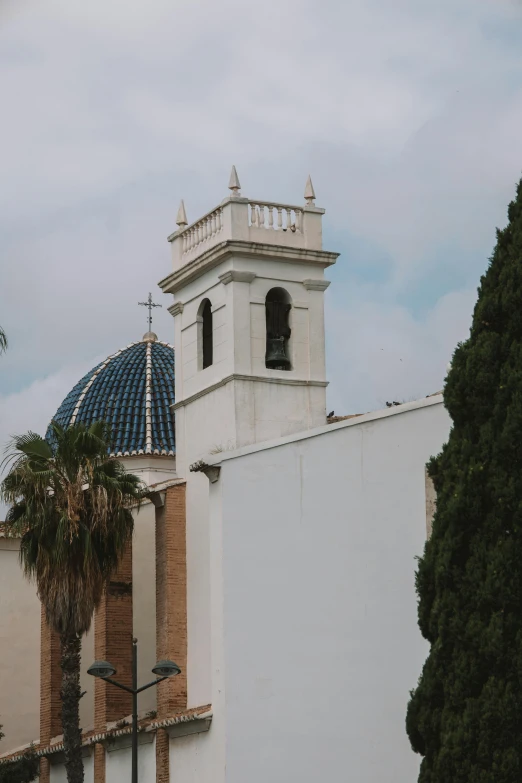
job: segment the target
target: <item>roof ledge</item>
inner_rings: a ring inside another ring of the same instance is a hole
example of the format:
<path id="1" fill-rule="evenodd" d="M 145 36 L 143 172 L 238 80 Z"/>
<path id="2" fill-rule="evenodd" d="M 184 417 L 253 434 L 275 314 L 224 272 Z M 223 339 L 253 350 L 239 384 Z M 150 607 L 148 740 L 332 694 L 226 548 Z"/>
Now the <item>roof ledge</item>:
<path id="1" fill-rule="evenodd" d="M 208 465 L 205 461 L 201 460 L 192 464 L 189 468 L 190 472 L 203 472 L 207 477 L 211 483 L 215 483 L 218 481 L 221 468 L 219 465 Z"/>

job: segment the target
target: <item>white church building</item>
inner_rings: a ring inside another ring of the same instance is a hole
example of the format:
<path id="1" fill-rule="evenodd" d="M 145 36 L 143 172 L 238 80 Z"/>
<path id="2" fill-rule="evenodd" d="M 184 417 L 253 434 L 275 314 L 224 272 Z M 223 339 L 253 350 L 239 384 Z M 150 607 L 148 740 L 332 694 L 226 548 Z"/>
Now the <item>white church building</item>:
<path id="1" fill-rule="evenodd" d="M 362 415 L 326 419 L 324 293 L 329 284 L 325 274 L 339 254 L 322 249 L 322 215 L 309 179 L 302 207 L 244 198 L 234 168 L 228 198 L 190 226 L 182 202 L 171 237 L 172 265 L 159 287 L 172 298 L 173 347 L 151 334 L 110 356 L 77 384 L 56 414 L 64 424 L 103 418 L 113 425 L 113 453 L 150 486 L 148 500 L 136 516 L 132 548 L 115 577 L 83 643 L 81 712 L 86 783 L 122 783 L 130 778 L 130 705 L 126 694 L 86 674 L 94 659 L 110 660 L 123 683 L 130 678 L 131 639 L 139 638 L 139 681 L 147 682 L 156 659 L 169 658 L 179 664 L 183 673 L 143 693 L 140 703 L 139 776 L 148 783 L 317 783 L 324 778 L 357 783 L 416 783 L 420 760 L 411 750 L 405 730 L 406 706 L 428 651 L 417 626 L 414 574 L 430 526 L 435 499 L 424 465 L 447 441 L 451 425 L 441 394 Z M 0 537 L 0 720 L 5 736 L 0 745 L 4 758 L 13 758 L 32 742 L 41 756 L 41 783 L 65 782 L 60 719 L 58 642 L 43 622 L 34 586 L 24 582 L 18 563 L 18 541 Z"/>

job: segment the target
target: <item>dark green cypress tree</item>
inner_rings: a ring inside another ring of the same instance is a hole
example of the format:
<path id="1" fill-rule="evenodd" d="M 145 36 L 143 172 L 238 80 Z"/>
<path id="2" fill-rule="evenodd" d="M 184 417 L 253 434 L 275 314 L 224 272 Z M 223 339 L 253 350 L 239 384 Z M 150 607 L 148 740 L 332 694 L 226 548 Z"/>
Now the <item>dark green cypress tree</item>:
<path id="1" fill-rule="evenodd" d="M 514 783 L 522 780 L 522 180 L 518 186 L 516 199 L 508 206 L 508 227 L 497 231 L 497 244 L 480 285 L 469 338 L 458 345 L 444 387 L 444 401 L 454 425 L 441 453 L 427 465 L 437 493 L 437 507 L 431 537 L 418 564 L 416 577 L 419 628 L 431 647 L 416 690 L 412 691 L 405 724 L 413 750 L 423 756 L 418 783 Z"/>

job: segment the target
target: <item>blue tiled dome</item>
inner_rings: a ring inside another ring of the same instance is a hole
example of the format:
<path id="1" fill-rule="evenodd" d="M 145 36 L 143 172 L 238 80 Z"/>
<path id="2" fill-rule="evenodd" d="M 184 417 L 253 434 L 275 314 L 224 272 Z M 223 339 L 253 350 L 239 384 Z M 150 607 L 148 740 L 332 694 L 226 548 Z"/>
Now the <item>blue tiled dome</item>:
<path id="1" fill-rule="evenodd" d="M 174 402 L 174 348 L 168 344 L 158 341 L 154 334 L 148 332 L 141 342 L 134 343 L 120 350 L 95 367 L 81 379 L 63 401 L 54 417 L 55 421 L 66 427 L 75 422 L 91 423 L 97 420 L 104 420 L 111 426 L 112 438 L 110 454 L 118 457 L 144 454 L 175 455 L 175 440 L 174 417 L 171 408 Z"/>

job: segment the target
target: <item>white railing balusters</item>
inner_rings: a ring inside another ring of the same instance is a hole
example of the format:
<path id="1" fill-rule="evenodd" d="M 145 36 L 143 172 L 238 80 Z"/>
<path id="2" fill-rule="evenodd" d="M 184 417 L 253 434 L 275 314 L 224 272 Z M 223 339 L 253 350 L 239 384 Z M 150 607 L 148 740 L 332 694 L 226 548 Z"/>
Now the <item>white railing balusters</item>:
<path id="1" fill-rule="evenodd" d="M 302 216 L 303 212 L 300 208 L 270 203 L 262 203 L 251 201 L 248 205 L 248 213 L 249 225 L 254 228 L 261 228 L 266 230 L 285 231 L 293 227 L 294 232 L 302 233 Z M 276 211 L 277 219 L 273 216 Z"/>
<path id="2" fill-rule="evenodd" d="M 244 231 L 253 230 L 249 237 L 253 241 L 258 241 L 283 244 L 289 242 L 298 246 L 303 240 L 303 230 L 304 211 L 301 207 L 269 202 L 245 201 L 244 213 L 247 224 Z M 226 227 L 229 223 L 224 221 L 224 210 L 228 209 L 227 204 L 218 207 L 191 225 L 183 228 L 179 233 L 180 251 L 184 257 L 193 257 L 211 247 L 220 241 L 235 238 L 224 234 L 231 229 Z M 257 233 L 262 230 L 264 239 Z M 276 237 L 278 232 L 283 232 L 280 237 Z M 245 238 L 249 234 L 240 234 Z"/>
<path id="3" fill-rule="evenodd" d="M 181 234 L 182 246 L 182 254 L 186 255 L 202 244 L 209 242 L 214 237 L 221 232 L 223 228 L 222 213 L 222 208 L 218 207 L 211 213 L 205 216 L 192 225 L 187 227 Z"/>

